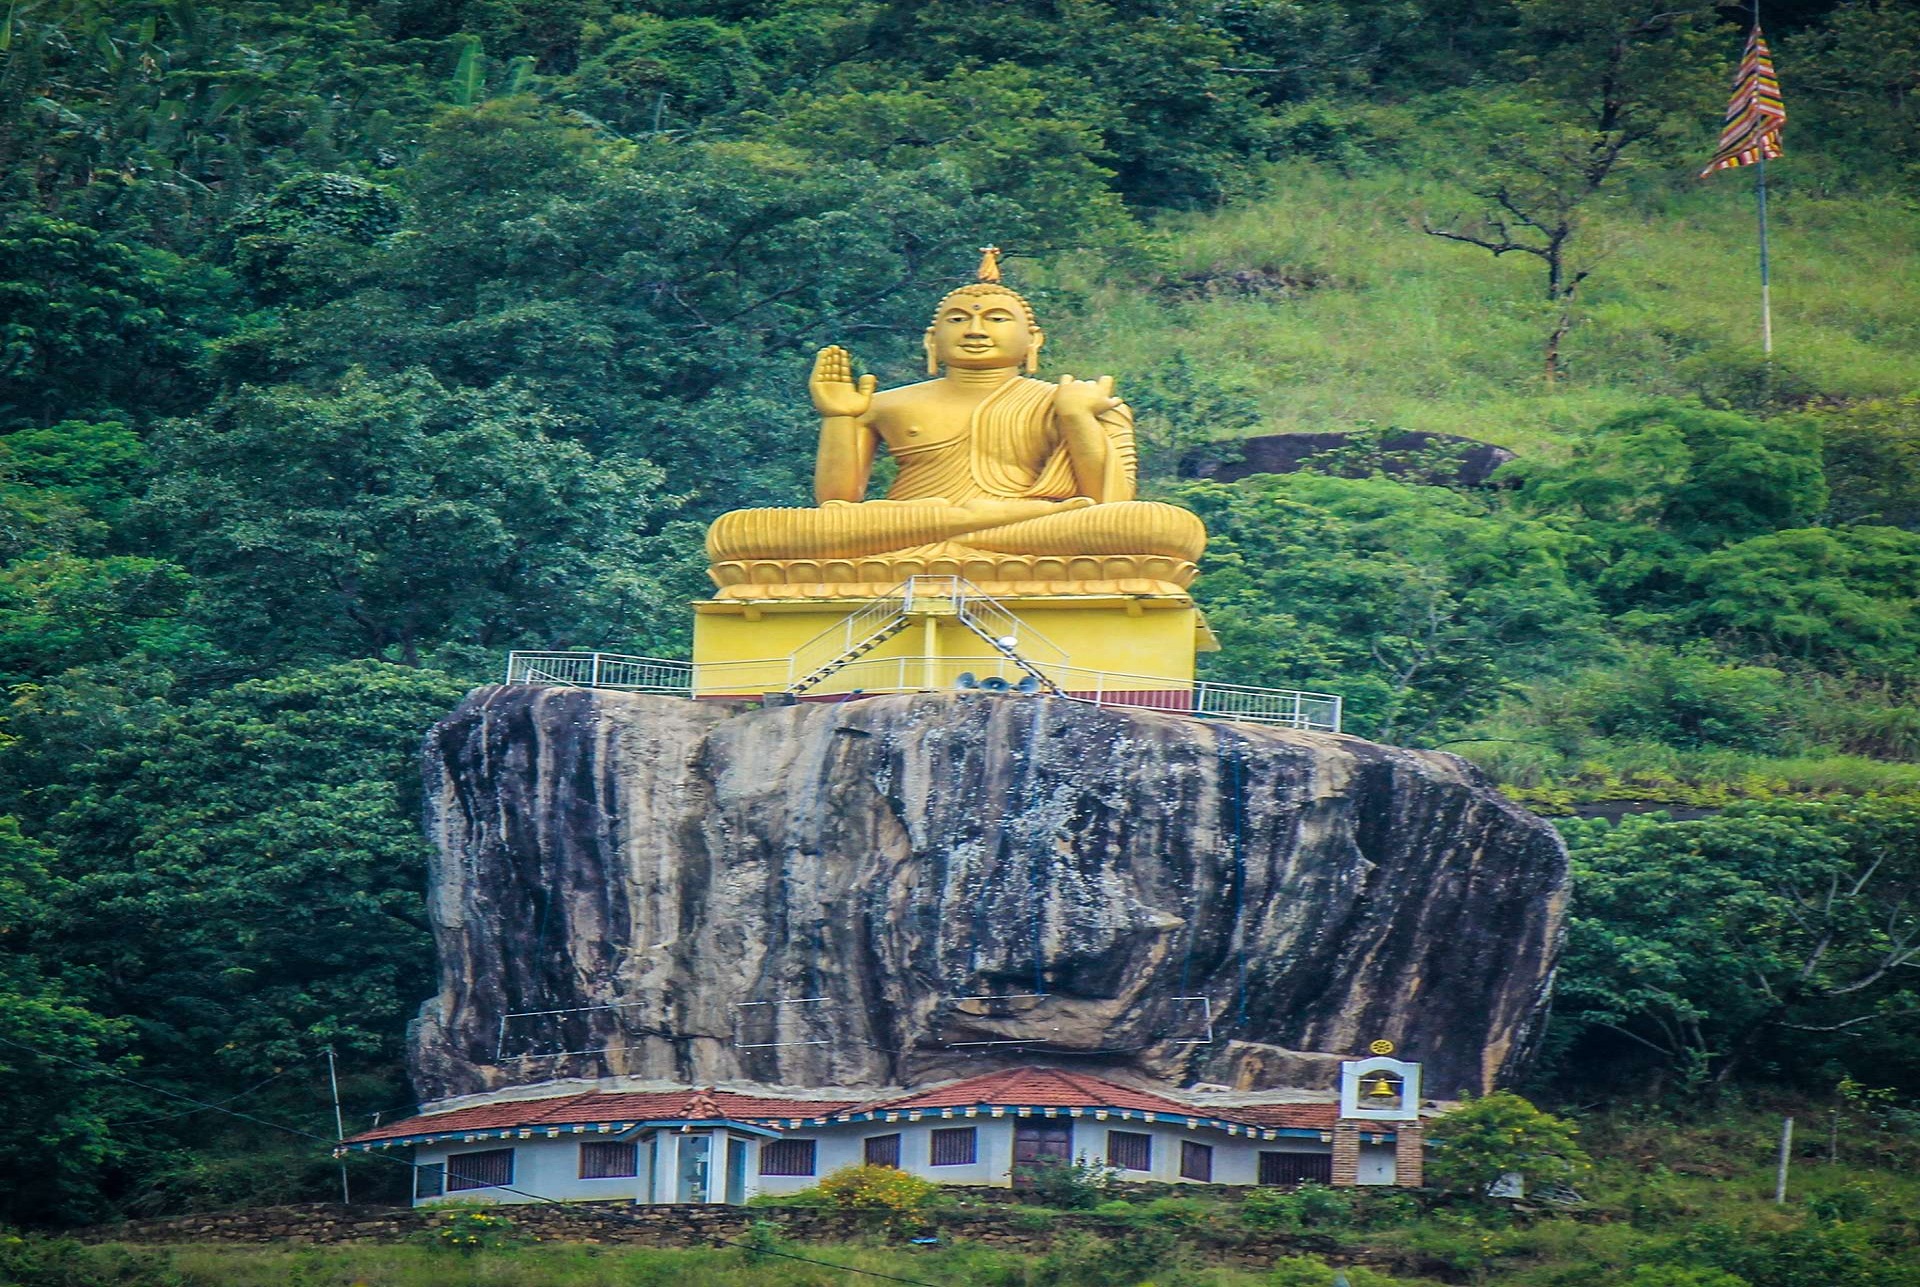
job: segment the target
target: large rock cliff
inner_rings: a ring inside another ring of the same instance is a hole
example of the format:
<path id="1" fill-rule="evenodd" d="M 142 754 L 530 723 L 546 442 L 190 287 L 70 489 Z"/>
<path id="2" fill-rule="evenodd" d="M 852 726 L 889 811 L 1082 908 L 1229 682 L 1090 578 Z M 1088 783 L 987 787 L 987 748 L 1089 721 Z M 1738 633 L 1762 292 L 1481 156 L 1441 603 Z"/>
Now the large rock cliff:
<path id="1" fill-rule="evenodd" d="M 1034 1060 L 1245 1088 L 1327 1085 L 1335 1062 L 1384 1037 L 1426 1066 L 1429 1095 L 1484 1088 L 1524 1057 L 1545 1003 L 1568 885 L 1565 855 L 1551 827 L 1501 799 L 1459 758 L 1330 736 L 1111 709 L 1044 697 L 932 693 L 771 708 L 602 691 L 481 688 L 427 738 L 428 827 L 437 847 L 430 892 L 441 984 L 414 1029 L 415 1083 L 428 1100 L 551 1078 L 624 1074 L 687 1083 L 739 1080 L 787 1086 L 896 1086 Z"/>

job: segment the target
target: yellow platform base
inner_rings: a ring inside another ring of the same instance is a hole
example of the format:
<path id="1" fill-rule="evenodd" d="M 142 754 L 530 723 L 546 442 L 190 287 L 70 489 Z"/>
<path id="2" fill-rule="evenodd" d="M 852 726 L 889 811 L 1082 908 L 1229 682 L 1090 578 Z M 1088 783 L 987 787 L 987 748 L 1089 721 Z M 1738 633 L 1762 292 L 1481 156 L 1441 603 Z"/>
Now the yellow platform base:
<path id="1" fill-rule="evenodd" d="M 1081 695 L 1188 691 L 1193 685 L 1196 652 L 1218 648 L 1197 609 L 1186 595 L 1141 596 L 1082 594 L 999 598 L 998 603 L 1019 619 L 1014 646 L 1065 690 Z M 833 651 L 809 644 L 869 604 L 866 599 L 768 601 L 708 600 L 695 603 L 693 652 L 696 697 L 753 696 L 784 690 L 799 677 L 792 659 L 796 653 L 819 660 Z M 915 613 L 904 629 L 808 689 L 806 696 L 953 689 L 963 673 L 1018 681 L 1024 672 L 948 610 Z"/>

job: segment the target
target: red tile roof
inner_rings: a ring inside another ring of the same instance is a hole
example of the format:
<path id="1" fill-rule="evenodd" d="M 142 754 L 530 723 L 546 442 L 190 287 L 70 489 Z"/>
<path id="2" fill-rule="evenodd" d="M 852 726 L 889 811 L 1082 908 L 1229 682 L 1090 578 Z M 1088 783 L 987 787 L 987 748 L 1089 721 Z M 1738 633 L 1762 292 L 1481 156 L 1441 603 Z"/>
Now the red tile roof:
<path id="1" fill-rule="evenodd" d="M 800 1100 L 699 1089 L 658 1092 L 588 1092 L 555 1097 L 497 1102 L 412 1117 L 381 1125 L 348 1138 L 347 1143 L 365 1143 L 415 1136 L 533 1127 L 614 1122 L 659 1121 L 766 1120 L 811 1117 L 852 1109 L 856 1103 L 848 1100 Z"/>
<path id="2" fill-rule="evenodd" d="M 1266 1126 L 1328 1130 L 1334 1126 L 1339 1116 L 1339 1106 L 1331 1102 L 1297 1102 L 1293 1103 L 1243 1104 L 1216 1110 L 1216 1115 L 1229 1116 L 1240 1121 Z"/>
<path id="3" fill-rule="evenodd" d="M 1098 1077 L 1051 1068 L 1023 1068 L 985 1074 L 901 1097 L 861 1105 L 861 1111 L 975 1106 L 1120 1108 L 1178 1115 L 1211 1117 L 1219 1115 L 1169 1098 L 1125 1087 Z"/>
<path id="4" fill-rule="evenodd" d="M 1121 1085 L 1089 1074 L 1037 1066 L 993 1072 L 891 1098 L 870 1101 L 793 1099 L 700 1089 L 646 1092 L 586 1092 L 547 1098 L 495 1102 L 408 1118 L 372 1128 L 349 1138 L 347 1144 L 368 1144 L 413 1137 L 606 1123 L 730 1120 L 765 1123 L 830 1116 L 978 1107 L 1124 1110 L 1266 1128 L 1330 1130 L 1339 1113 L 1333 1103 L 1291 1103 L 1252 1105 L 1197 1105 Z"/>

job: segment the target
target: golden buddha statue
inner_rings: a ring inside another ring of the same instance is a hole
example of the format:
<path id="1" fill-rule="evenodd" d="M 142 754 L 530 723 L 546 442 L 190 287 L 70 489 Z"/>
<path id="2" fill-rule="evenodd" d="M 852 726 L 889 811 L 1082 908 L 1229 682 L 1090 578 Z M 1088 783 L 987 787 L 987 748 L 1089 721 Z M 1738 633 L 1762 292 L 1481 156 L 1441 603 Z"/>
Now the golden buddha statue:
<path id="1" fill-rule="evenodd" d="M 808 386 L 822 420 L 815 474 L 816 508 L 756 508 L 723 514 L 708 530 L 707 551 L 721 599 L 874 597 L 916 574 L 961 574 L 991 594 L 1181 594 L 1194 577 L 1206 534 L 1197 516 L 1176 506 L 1136 500 L 1136 451 L 1131 410 L 1113 394 L 1113 378 L 1033 380 L 1044 336 L 1027 301 L 1000 282 L 996 248 L 988 247 L 977 280 L 943 297 L 925 334 L 928 381 L 876 392 L 875 376 L 854 377 L 851 356 L 837 345 L 819 350 Z M 876 452 L 883 445 L 898 464 L 897 476 L 884 500 L 865 500 Z"/>

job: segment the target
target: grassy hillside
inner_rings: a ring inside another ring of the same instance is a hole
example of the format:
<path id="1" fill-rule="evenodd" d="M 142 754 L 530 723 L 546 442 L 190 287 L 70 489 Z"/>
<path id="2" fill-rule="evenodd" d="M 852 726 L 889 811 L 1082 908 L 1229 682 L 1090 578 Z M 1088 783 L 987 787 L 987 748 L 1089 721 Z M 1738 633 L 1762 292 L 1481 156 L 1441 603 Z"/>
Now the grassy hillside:
<path id="1" fill-rule="evenodd" d="M 1127 373 L 1149 371 L 1174 348 L 1259 401 L 1260 432 L 1325 431 L 1364 421 L 1469 436 L 1534 453 L 1650 396 L 1687 395 L 1752 407 L 1761 394 L 1752 186 L 1738 174 L 1658 188 L 1597 215 L 1585 241 L 1593 275 L 1582 288 L 1585 318 L 1567 342 L 1572 377 L 1554 392 L 1542 387 L 1539 355 L 1547 317 L 1539 260 L 1516 253 L 1501 257 L 1422 234 L 1416 222 L 1422 212 L 1437 224 L 1476 206 L 1463 188 L 1404 169 L 1347 175 L 1322 164 L 1272 166 L 1260 175 L 1257 196 L 1215 212 L 1169 217 L 1160 224 L 1171 287 L 1151 296 L 1135 281 L 1068 275 L 1090 298 L 1085 316 L 1051 319 L 1058 364 Z M 1920 388 L 1920 206 L 1880 197 L 1827 197 L 1798 188 L 1790 160 L 1773 167 L 1775 386 L 1788 400 L 1886 397 Z M 1248 297 L 1223 278 L 1245 270 L 1272 282 L 1272 295 Z M 1223 296 L 1186 302 L 1169 297 L 1194 280 L 1212 280 Z"/>

